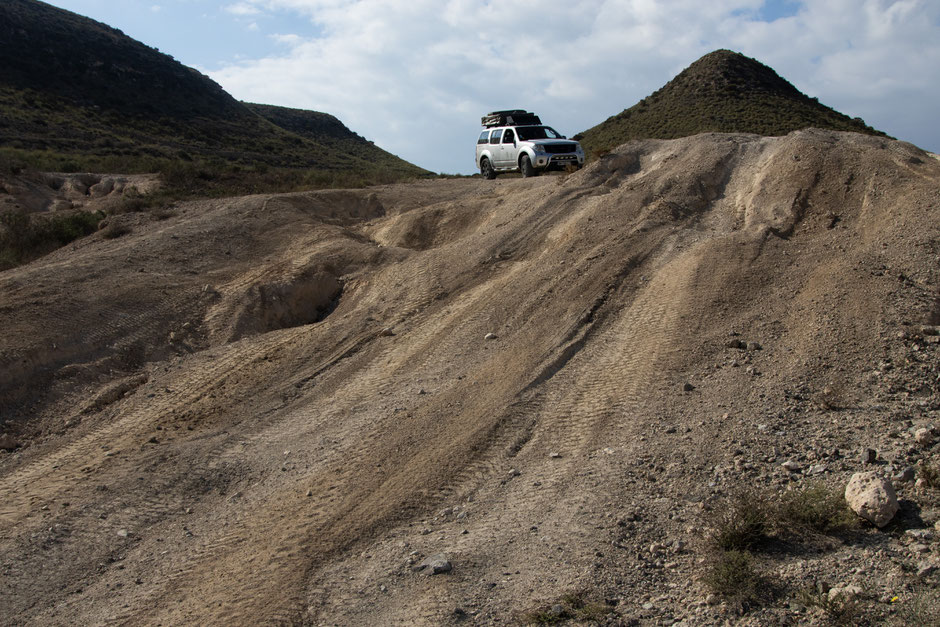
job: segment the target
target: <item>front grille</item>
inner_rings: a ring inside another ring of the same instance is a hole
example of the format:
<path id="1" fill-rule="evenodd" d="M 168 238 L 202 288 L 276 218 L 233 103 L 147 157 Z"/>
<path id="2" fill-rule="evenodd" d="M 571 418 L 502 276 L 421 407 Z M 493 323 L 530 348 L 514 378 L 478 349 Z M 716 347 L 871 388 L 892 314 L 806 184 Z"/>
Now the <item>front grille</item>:
<path id="1" fill-rule="evenodd" d="M 554 154 L 567 153 L 575 152 L 576 148 L 576 144 L 568 142 L 570 143 L 545 144 L 545 151 L 550 154 Z"/>

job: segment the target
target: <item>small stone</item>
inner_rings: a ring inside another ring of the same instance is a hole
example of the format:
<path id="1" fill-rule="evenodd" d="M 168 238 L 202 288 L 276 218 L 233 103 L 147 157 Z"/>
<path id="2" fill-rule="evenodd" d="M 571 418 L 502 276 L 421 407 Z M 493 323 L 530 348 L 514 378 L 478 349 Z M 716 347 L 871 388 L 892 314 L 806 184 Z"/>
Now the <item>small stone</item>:
<path id="1" fill-rule="evenodd" d="M 126 529 L 119 529 L 117 532 L 117 536 L 125 538 L 129 536 L 129 531 Z"/>
<path id="2" fill-rule="evenodd" d="M 390 337 L 396 335 L 391 327 L 386 327 L 381 330 L 379 334 L 382 337 Z"/>
<path id="3" fill-rule="evenodd" d="M 929 529 L 910 529 L 905 532 L 905 535 L 917 541 L 924 542 L 929 542 L 933 540 L 934 536 L 934 532 Z"/>
<path id="4" fill-rule="evenodd" d="M 685 382 L 682 388 L 684 392 L 690 392 L 695 390 L 696 389 L 694 385 L 689 382 Z"/>
<path id="5" fill-rule="evenodd" d="M 446 573 L 452 571 L 452 565 L 447 556 L 441 552 L 428 557 L 418 565 L 418 570 L 429 576 L 433 575 Z"/>
<path id="6" fill-rule="evenodd" d="M 917 543 L 910 545 L 909 549 L 913 553 L 917 553 L 921 554 L 929 552 L 930 548 L 926 545 L 921 543 Z"/>
<path id="7" fill-rule="evenodd" d="M 914 439 L 919 445 L 926 448 L 931 446 L 934 441 L 933 433 L 928 428 L 919 428 L 914 433 Z"/>
<path id="8" fill-rule="evenodd" d="M 490 341 L 495 340 L 499 337 L 495 334 L 496 333 L 489 332 L 491 333 L 487 333 L 484 337 L 484 340 Z"/>
<path id="9" fill-rule="evenodd" d="M 876 462 L 877 456 L 877 450 L 870 448 L 864 448 L 861 453 L 861 463 L 866 464 L 872 464 Z"/>
<path id="10" fill-rule="evenodd" d="M 550 452 L 549 455 L 550 458 L 557 459 L 562 457 L 560 453 L 556 452 Z"/>
<path id="11" fill-rule="evenodd" d="M 762 350 L 762 346 L 757 342 L 748 342 L 746 345 L 746 350 L 751 351 L 758 351 Z"/>
<path id="12" fill-rule="evenodd" d="M 705 603 L 709 606 L 717 606 L 720 602 L 720 598 L 715 593 L 711 593 L 706 596 Z"/>
<path id="13" fill-rule="evenodd" d="M 14 439 L 12 435 L 8 434 L 0 435 L 0 449 L 5 450 L 13 450 L 19 446 L 18 442 Z"/>
<path id="14" fill-rule="evenodd" d="M 828 598 L 831 602 L 836 600 L 851 601 L 862 595 L 862 591 L 860 587 L 853 585 L 847 585 L 843 587 L 835 587 L 830 589 L 828 593 Z"/>
<path id="15" fill-rule="evenodd" d="M 789 472 L 800 472 L 801 468 L 800 464 L 793 460 L 787 460 L 780 465 Z"/>
<path id="16" fill-rule="evenodd" d="M 892 483 L 874 472 L 854 473 L 847 485 L 845 491 L 845 498 L 852 511 L 881 528 L 887 525 L 898 511 L 899 505 Z"/>
<path id="17" fill-rule="evenodd" d="M 910 482 L 914 481 L 915 477 L 915 470 L 912 466 L 907 466 L 892 478 L 894 481 L 901 482 Z"/>
<path id="18" fill-rule="evenodd" d="M 937 571 L 938 567 L 937 564 L 925 561 L 918 564 L 917 569 L 917 576 L 922 578 L 930 575 Z"/>

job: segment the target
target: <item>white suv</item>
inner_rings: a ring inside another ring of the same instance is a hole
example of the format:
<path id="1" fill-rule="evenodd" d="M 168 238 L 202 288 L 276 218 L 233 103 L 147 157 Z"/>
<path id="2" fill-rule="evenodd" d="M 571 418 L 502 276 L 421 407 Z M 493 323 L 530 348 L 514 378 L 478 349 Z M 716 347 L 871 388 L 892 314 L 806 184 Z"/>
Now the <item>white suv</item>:
<path id="1" fill-rule="evenodd" d="M 500 172 L 521 172 L 524 177 L 534 176 L 544 170 L 583 167 L 585 153 L 577 141 L 569 140 L 550 127 L 542 125 L 537 115 L 520 110 L 492 112 L 481 119 L 486 128 L 479 136 L 476 149 L 476 164 L 485 178 L 492 179 Z"/>

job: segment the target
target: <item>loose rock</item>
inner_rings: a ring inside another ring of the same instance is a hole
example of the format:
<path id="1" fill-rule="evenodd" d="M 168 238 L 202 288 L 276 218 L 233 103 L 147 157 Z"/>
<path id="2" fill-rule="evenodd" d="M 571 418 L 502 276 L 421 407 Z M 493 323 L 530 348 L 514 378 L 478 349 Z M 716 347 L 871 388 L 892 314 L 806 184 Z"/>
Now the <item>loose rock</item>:
<path id="1" fill-rule="evenodd" d="M 851 601 L 862 595 L 862 591 L 860 587 L 853 585 L 849 585 L 842 587 L 834 587 L 829 590 L 828 595 L 829 601 L 843 600 L 844 601 Z"/>
<path id="2" fill-rule="evenodd" d="M 928 428 L 920 428 L 915 431 L 914 438 L 917 443 L 923 447 L 930 447 L 934 441 L 933 433 Z"/>
<path id="3" fill-rule="evenodd" d="M 450 572 L 452 569 L 452 565 L 447 556 L 441 552 L 428 557 L 418 565 L 418 571 L 430 576 Z"/>
<path id="4" fill-rule="evenodd" d="M 800 464 L 792 460 L 788 460 L 782 463 L 782 467 L 789 472 L 800 472 L 801 468 Z"/>
<path id="5" fill-rule="evenodd" d="M 881 477 L 875 472 L 855 473 L 851 478 L 845 490 L 845 498 L 852 511 L 881 528 L 888 524 L 900 508 L 892 483 Z"/>

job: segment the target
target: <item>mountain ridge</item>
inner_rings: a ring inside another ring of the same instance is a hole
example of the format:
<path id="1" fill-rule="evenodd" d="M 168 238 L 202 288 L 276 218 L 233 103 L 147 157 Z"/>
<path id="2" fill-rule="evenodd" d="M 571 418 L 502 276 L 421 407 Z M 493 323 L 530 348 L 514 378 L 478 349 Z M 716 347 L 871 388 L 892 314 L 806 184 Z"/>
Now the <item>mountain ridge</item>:
<path id="1" fill-rule="evenodd" d="M 268 117 L 232 97 L 222 87 L 203 74 L 105 24 L 35 0 L 6 0 L 0 7 L 0 111 L 4 120 L 0 126 L 0 144 L 24 157 L 40 152 L 71 155 L 71 162 L 108 158 L 128 170 L 141 171 L 152 168 L 155 160 L 208 160 L 244 166 L 259 163 L 274 167 L 337 170 L 353 168 L 368 172 L 386 172 L 399 179 L 428 172 L 365 141 L 340 123 L 322 137 L 311 131 L 295 134 L 271 121 L 275 107 L 267 107 Z"/>
<path id="2" fill-rule="evenodd" d="M 659 89 L 629 108 L 597 125 L 575 135 L 590 155 L 596 156 L 622 143 L 635 139 L 673 139 L 706 132 L 752 133 L 767 136 L 781 136 L 800 129 L 813 127 L 833 130 L 857 132 L 888 137 L 884 133 L 868 126 L 859 118 L 850 118 L 804 94 L 771 68 L 756 60 L 730 50 L 720 49 L 704 55 Z"/>

